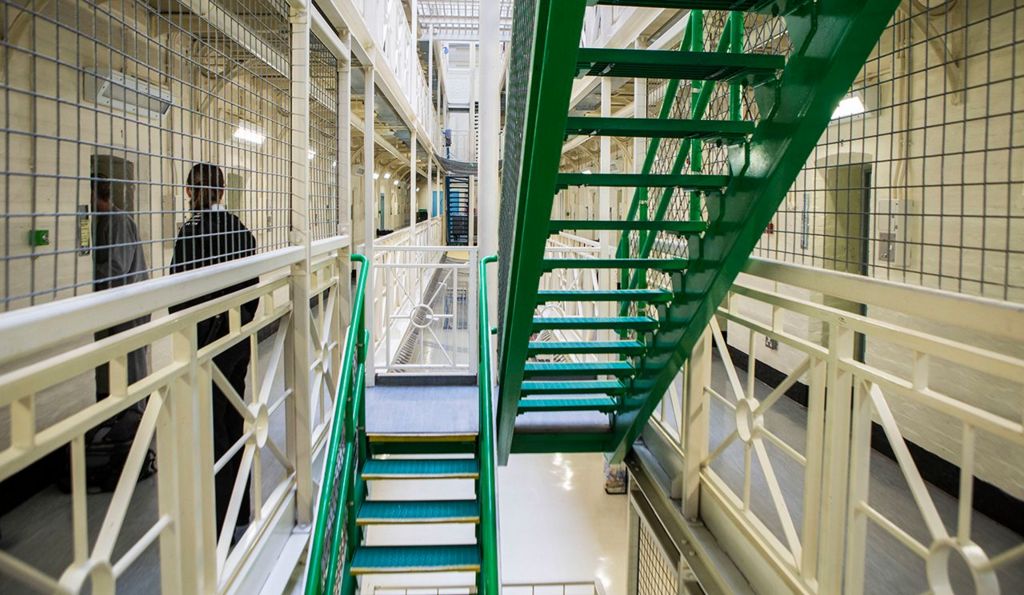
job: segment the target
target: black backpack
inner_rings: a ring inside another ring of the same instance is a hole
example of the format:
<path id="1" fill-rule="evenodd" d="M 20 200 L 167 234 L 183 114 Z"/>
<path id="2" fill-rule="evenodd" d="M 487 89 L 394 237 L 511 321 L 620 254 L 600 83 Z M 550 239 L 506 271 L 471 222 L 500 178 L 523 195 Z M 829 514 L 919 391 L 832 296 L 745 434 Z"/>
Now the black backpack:
<path id="1" fill-rule="evenodd" d="M 141 413 L 134 409 L 129 409 L 89 431 L 86 435 L 85 459 L 87 487 L 89 493 L 113 492 L 124 467 L 141 420 Z M 66 493 L 71 493 L 70 449 L 66 447 L 65 469 L 58 477 L 57 486 Z M 142 481 L 156 473 L 155 452 L 150 447 L 147 451 L 138 480 Z"/>

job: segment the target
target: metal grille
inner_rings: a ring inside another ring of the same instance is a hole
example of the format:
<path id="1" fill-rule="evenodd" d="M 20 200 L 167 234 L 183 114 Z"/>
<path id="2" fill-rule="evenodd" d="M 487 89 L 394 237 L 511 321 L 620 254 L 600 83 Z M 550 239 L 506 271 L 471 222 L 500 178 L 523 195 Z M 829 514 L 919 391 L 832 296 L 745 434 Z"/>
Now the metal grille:
<path id="1" fill-rule="evenodd" d="M 1021 100 L 1022 48 L 1024 8 L 1007 0 L 925 2 L 905 1 L 828 127 L 754 255 L 906 283 L 1007 300 L 1024 301 L 1024 159 L 1024 117 Z"/>
<path id="2" fill-rule="evenodd" d="M 640 522 L 637 574 L 637 595 L 675 595 L 679 592 L 677 572 L 668 556 L 662 548 L 652 530 L 646 522 Z"/>
<path id="3" fill-rule="evenodd" d="M 535 0 L 524 0 L 516 3 L 514 12 L 510 67 L 507 90 L 507 101 L 501 176 L 502 180 L 500 212 L 500 221 L 514 222 L 516 218 L 516 208 L 518 201 L 524 131 L 535 28 Z M 515 225 L 499 225 L 499 289 L 498 304 L 499 350 L 502 343 L 504 328 L 504 312 L 508 291 L 510 265 L 512 257 Z"/>
<path id="4" fill-rule="evenodd" d="M 195 162 L 212 162 L 223 172 L 224 186 L 211 192 L 254 234 L 258 252 L 286 246 L 290 224 L 289 37 L 287 3 L 282 0 L 210 3 L 187 0 L 164 2 L 103 2 L 63 0 L 27 3 L 2 0 L 0 11 L 6 29 L 0 43 L 0 92 L 3 210 L 0 215 L 2 310 L 8 310 L 168 273 L 172 264 L 175 236 L 192 214 L 186 195 L 186 177 Z M 100 212 L 93 203 L 105 197 L 114 210 Z"/>
<path id="5" fill-rule="evenodd" d="M 311 181 L 309 203 L 310 231 L 312 239 L 324 239 L 338 234 L 340 217 L 339 206 L 338 149 L 338 108 L 339 64 L 336 56 L 315 35 L 311 33 L 310 58 L 310 144 L 309 153 Z"/>

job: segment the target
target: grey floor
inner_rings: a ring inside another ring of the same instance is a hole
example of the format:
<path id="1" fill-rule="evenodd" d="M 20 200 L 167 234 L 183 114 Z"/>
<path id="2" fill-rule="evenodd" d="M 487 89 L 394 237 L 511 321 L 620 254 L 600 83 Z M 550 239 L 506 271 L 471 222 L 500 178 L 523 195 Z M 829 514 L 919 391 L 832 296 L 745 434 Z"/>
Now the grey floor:
<path id="1" fill-rule="evenodd" d="M 368 431 L 469 432 L 477 430 L 477 387 L 444 387 L 374 387 L 367 392 Z M 0 548 L 54 575 L 71 560 L 69 497 L 51 487 L 0 520 L 1 535 Z M 869 531 L 866 592 L 873 594 L 920 593 L 926 591 L 923 563 L 916 556 L 877 529 Z M 912 535 L 924 540 L 925 529 L 895 462 L 875 453 L 872 460 L 870 502 L 888 516 L 907 524 Z M 806 409 L 787 399 L 782 399 L 766 413 L 767 427 L 800 452 L 804 451 Z M 125 541 L 139 537 L 156 519 L 155 482 L 151 479 L 139 483 L 123 533 Z M 769 444 L 767 450 L 787 497 L 798 531 L 801 523 L 802 467 L 792 463 L 780 450 Z M 158 553 L 155 546 L 119 580 L 119 590 L 128 593 L 159 593 Z M 988 551 L 1000 552 L 1021 542 L 1021 537 L 976 512 L 974 516 L 974 539 Z M 768 496 L 764 475 L 754 463 L 753 508 L 769 529 L 781 538 L 782 530 Z M 738 492 L 742 486 L 743 450 L 736 446 L 728 448 L 712 467 Z M 712 449 L 735 427 L 732 414 L 721 405 L 712 406 Z M 1024 565 L 1019 564 L 999 572 L 1002 593 L 1024 593 Z M 88 496 L 90 535 L 97 535 L 110 494 Z M 955 528 L 956 500 L 935 488 L 931 493 L 948 527 Z M 966 568 L 962 564 L 953 568 L 953 583 L 958 593 L 971 591 Z M 714 386 L 721 394 L 730 395 L 721 362 L 715 361 Z M 16 594 L 32 592 L 0 575 L 0 594 Z M 274 420 L 273 436 L 283 436 L 283 417 Z M 763 399 L 771 388 L 758 382 L 758 396 Z M 272 480 L 274 471 L 266 469 L 265 477 Z M 115 557 L 127 547 L 122 542 Z"/>

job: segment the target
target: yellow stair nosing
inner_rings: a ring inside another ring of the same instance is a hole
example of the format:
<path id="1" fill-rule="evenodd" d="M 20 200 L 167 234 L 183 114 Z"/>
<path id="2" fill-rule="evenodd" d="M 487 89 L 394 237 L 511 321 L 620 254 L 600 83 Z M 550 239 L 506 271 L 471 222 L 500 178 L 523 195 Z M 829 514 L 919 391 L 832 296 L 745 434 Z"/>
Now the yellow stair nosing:
<path id="1" fill-rule="evenodd" d="M 464 442 L 477 439 L 478 434 L 474 432 L 472 433 L 367 433 L 367 438 L 372 442 L 387 442 L 391 443 L 414 442 Z"/>
<path id="2" fill-rule="evenodd" d="M 350 568 L 350 574 L 356 575 L 420 573 L 462 572 L 480 572 L 480 564 L 473 565 L 434 566 L 420 567 L 397 567 L 381 568 L 377 567 L 369 568 L 362 568 L 354 567 Z"/>

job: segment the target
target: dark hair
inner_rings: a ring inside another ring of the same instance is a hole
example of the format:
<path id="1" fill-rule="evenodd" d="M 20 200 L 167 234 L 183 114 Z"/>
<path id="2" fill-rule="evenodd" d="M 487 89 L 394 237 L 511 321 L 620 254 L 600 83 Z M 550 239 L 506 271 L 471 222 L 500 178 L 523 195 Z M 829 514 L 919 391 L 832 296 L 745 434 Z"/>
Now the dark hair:
<path id="1" fill-rule="evenodd" d="M 191 189 L 193 203 L 204 209 L 219 201 L 225 189 L 225 177 L 221 167 L 211 163 L 196 163 L 192 167 L 187 177 L 186 184 Z"/>
<path id="2" fill-rule="evenodd" d="M 91 181 L 91 190 L 95 198 L 107 201 L 110 201 L 112 190 L 112 184 L 109 178 L 105 174 L 96 173 Z"/>

